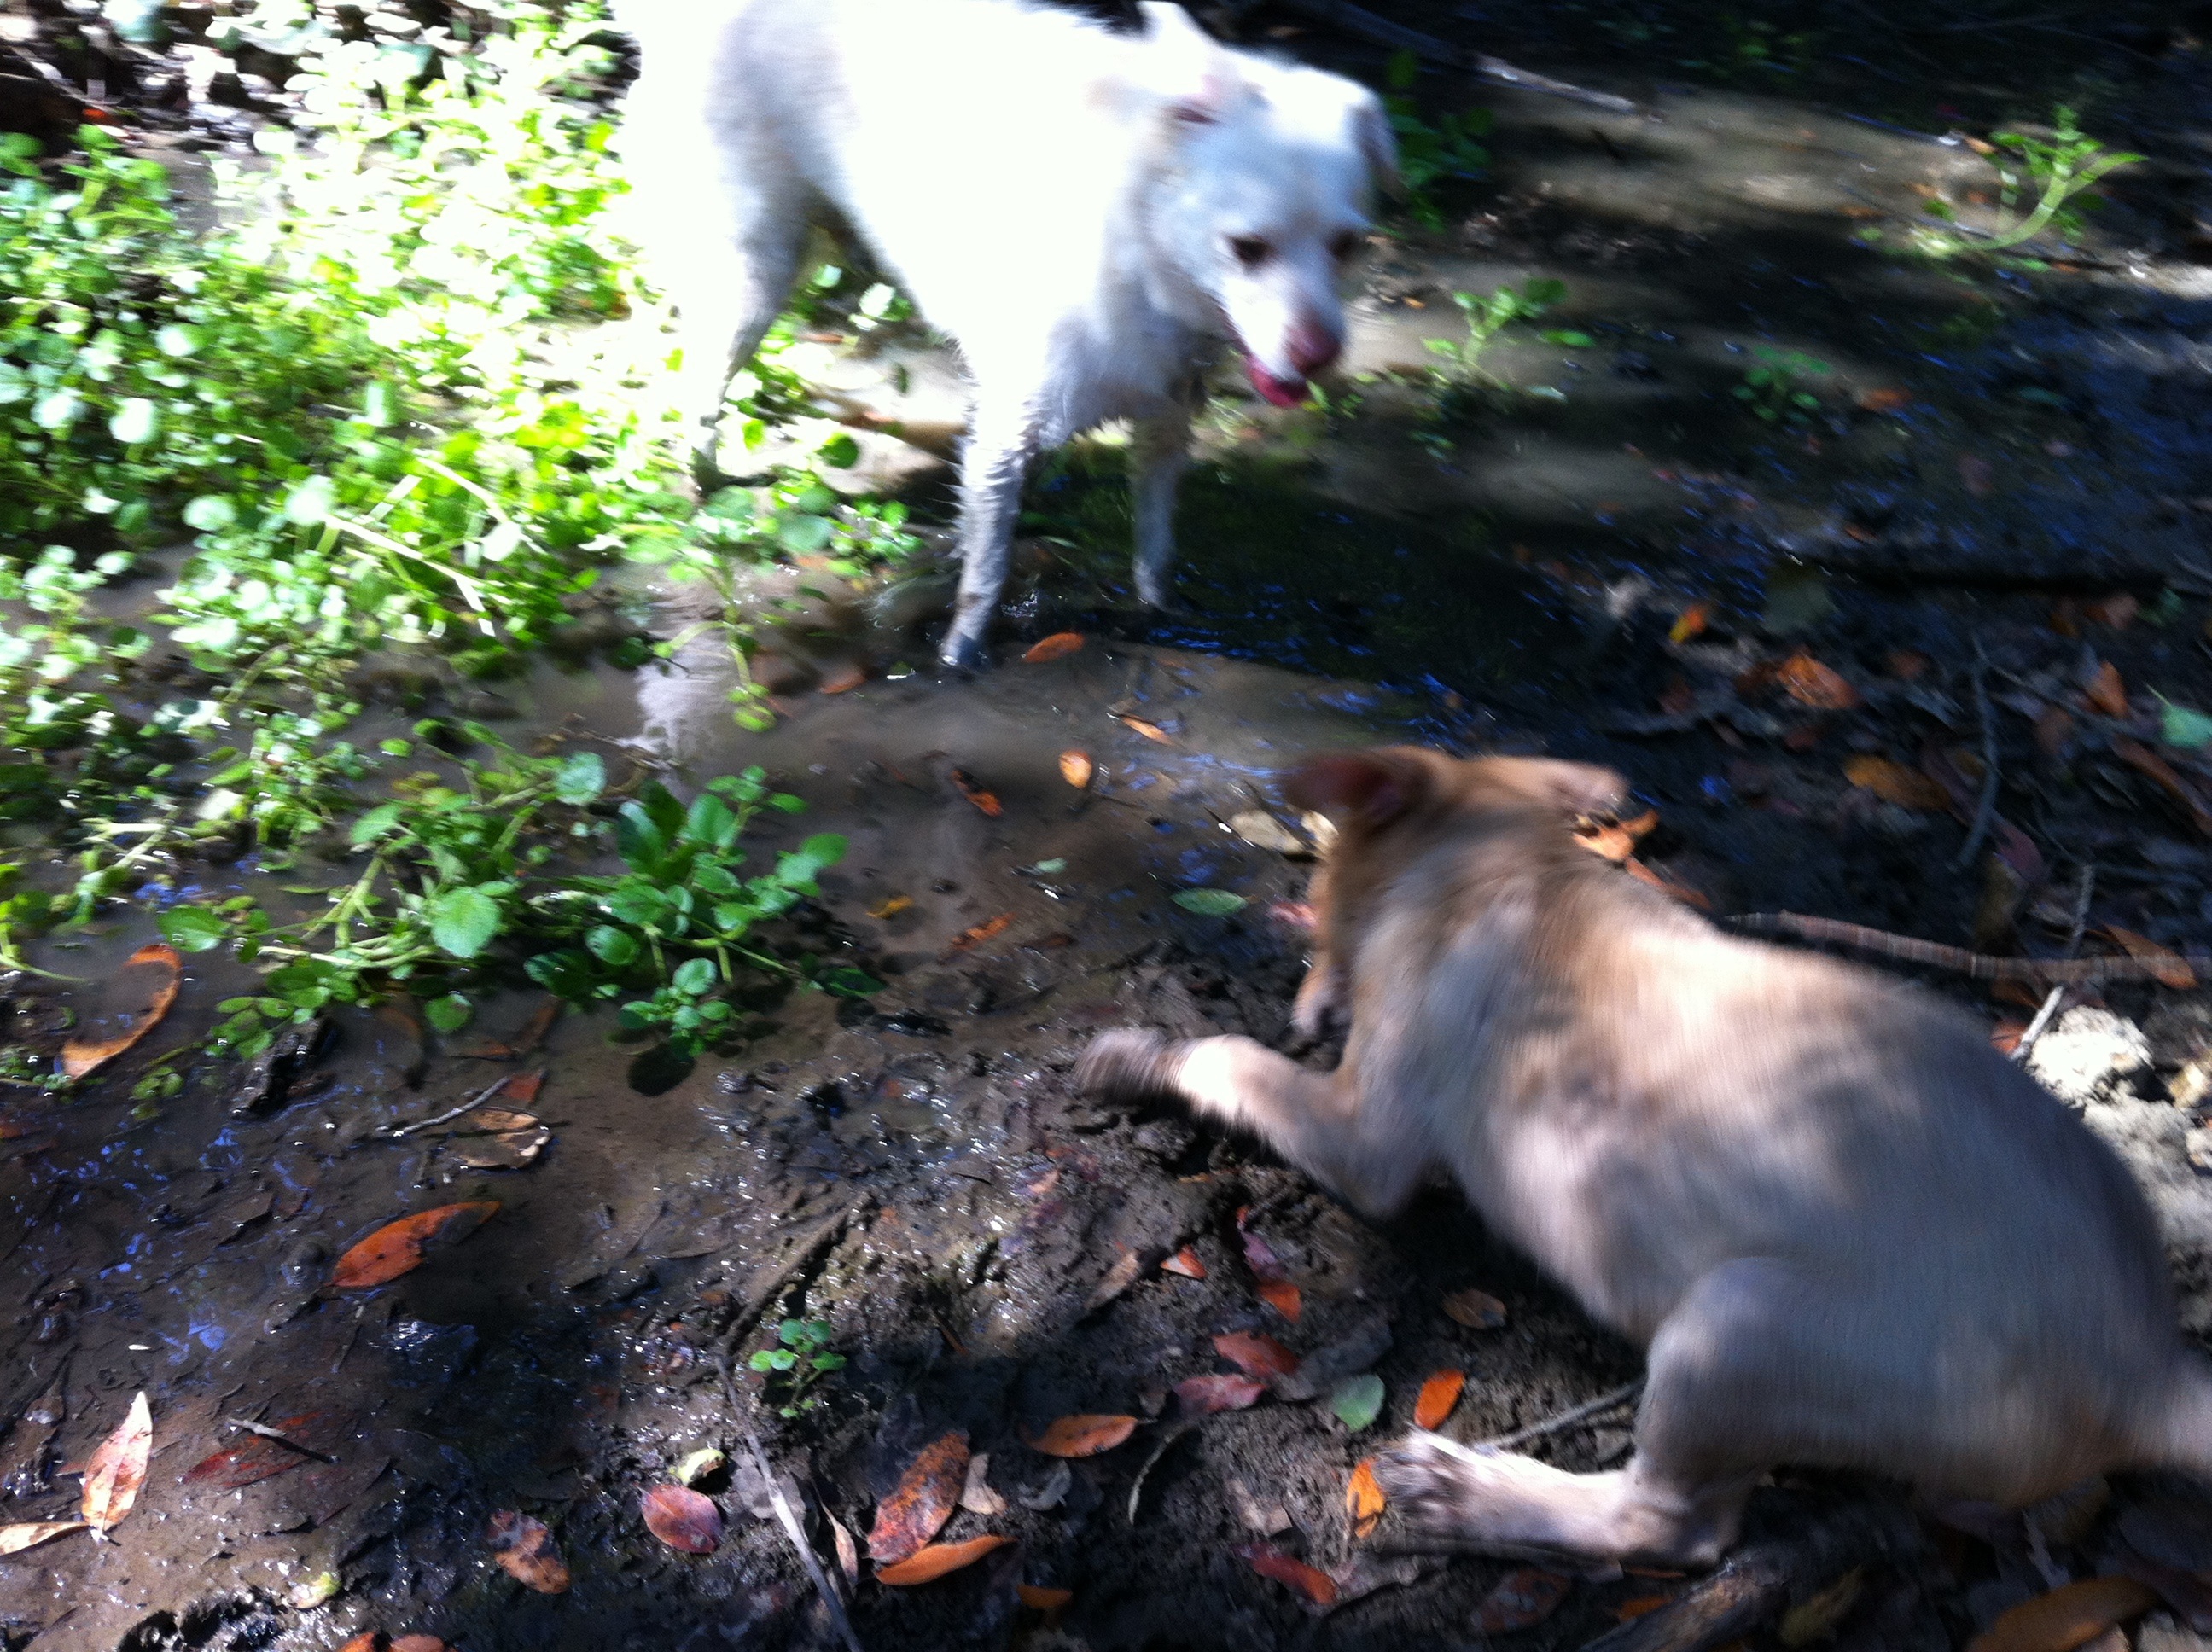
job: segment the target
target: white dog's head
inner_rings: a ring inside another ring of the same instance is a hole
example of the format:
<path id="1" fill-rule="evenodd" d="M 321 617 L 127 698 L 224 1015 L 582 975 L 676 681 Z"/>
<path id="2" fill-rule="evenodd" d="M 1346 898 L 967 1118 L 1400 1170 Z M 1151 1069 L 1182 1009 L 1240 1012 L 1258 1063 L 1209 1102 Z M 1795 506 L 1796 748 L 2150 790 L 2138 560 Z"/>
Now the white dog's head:
<path id="1" fill-rule="evenodd" d="M 1178 4 L 1153 0 L 1142 5 L 1167 154 L 1152 202 L 1151 234 L 1188 284 L 1216 310 L 1215 322 L 1242 353 L 1255 388 L 1275 406 L 1293 406 L 1305 398 L 1308 380 L 1335 361 L 1343 347 L 1345 324 L 1337 286 L 1343 266 L 1363 246 L 1370 190 L 1395 184 L 1395 148 L 1387 115 L 1373 93 L 1343 76 L 1224 49 L 1202 33 Z"/>

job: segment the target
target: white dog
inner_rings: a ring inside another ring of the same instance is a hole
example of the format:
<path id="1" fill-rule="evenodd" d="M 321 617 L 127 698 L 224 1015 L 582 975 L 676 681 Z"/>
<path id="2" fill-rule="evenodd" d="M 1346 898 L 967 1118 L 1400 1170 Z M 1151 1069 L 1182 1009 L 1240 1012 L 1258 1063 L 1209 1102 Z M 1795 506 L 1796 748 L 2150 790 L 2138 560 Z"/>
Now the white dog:
<path id="1" fill-rule="evenodd" d="M 826 205 L 867 242 L 935 325 L 957 340 L 976 387 L 962 477 L 961 584 L 944 659 L 972 665 L 1003 584 L 1024 473 L 1032 457 L 1109 419 L 1132 420 L 1137 590 L 1146 604 L 1167 604 L 1174 497 L 1201 367 L 1219 340 L 1239 349 L 1262 397 L 1294 405 L 1343 346 L 1339 268 L 1362 244 L 1370 184 L 1394 181 L 1395 151 L 1386 115 L 1373 94 L 1342 77 L 1220 47 L 1172 3 L 1145 3 L 1146 34 L 1118 35 L 1071 15 L 1002 0 L 629 0 L 621 14 L 642 50 L 623 139 L 656 263 L 684 320 L 683 404 L 708 467 L 726 379 L 754 350 L 787 295 L 811 214 Z"/>

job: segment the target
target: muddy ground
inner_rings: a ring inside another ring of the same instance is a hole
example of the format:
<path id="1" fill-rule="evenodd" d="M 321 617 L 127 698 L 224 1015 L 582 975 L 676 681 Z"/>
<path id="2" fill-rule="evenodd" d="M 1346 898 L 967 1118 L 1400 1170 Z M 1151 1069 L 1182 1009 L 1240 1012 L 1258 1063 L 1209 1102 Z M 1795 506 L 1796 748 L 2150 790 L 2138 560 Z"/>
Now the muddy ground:
<path id="1" fill-rule="evenodd" d="M 2160 700 L 2212 709 L 2212 19 L 2178 8 L 1976 14 L 1605 4 L 1377 7 L 1455 43 L 1636 100 L 1626 116 L 1430 72 L 1422 98 L 1497 112 L 1491 174 L 1448 201 L 1447 228 L 1381 245 L 1362 279 L 1350 370 L 1388 374 L 1325 416 L 1218 400 L 1182 507 L 1184 615 L 1154 623 L 1127 607 L 1114 454 L 1095 445 L 1039 477 L 999 669 L 970 681 L 917 676 L 941 579 L 812 610 L 771 651 L 782 721 L 765 737 L 729 725 L 722 664 L 696 647 L 667 675 L 553 670 L 506 694 L 509 738 L 585 744 L 687 785 L 757 762 L 811 806 L 779 832 L 851 835 L 805 932 L 890 983 L 866 1004 L 767 994 L 731 1048 L 677 1072 L 588 1017 L 532 1028 L 543 1000 L 517 992 L 447 1042 L 398 1010 L 358 1017 L 276 1113 L 233 1118 L 234 1072 L 203 1062 L 184 1096 L 149 1110 L 128 1095 L 143 1059 L 197 1039 L 242 975 L 199 965 L 157 1037 L 65 1106 L 21 1091 L 0 1115 L 0 1522 L 66 1516 L 83 1458 L 145 1391 L 157 1446 L 142 1507 L 104 1544 L 78 1534 L 0 1561 L 0 1636 L 11 1649 L 336 1648 L 364 1631 L 428 1632 L 463 1648 L 766 1648 L 836 1643 L 757 1479 L 708 1481 L 730 1524 L 711 1557 L 679 1555 L 646 1534 L 638 1499 L 688 1453 L 758 1432 L 826 1561 L 927 1441 L 963 1429 L 1007 1508 L 955 1515 L 945 1535 L 1019 1540 L 938 1583 L 850 1591 L 866 1648 L 1186 1649 L 1482 1645 L 1476 1613 L 1506 1564 L 1380 1557 L 1347 1530 L 1345 1481 L 1439 1369 L 1469 1376 L 1447 1432 L 1480 1439 L 1617 1388 L 1639 1364 L 1441 1193 L 1377 1229 L 1242 1142 L 1071 1095 L 1066 1072 L 1092 1030 L 1129 1022 L 1286 1042 L 1306 862 L 1240 840 L 1223 823 L 1274 802 L 1271 773 L 1312 746 L 1400 738 L 1612 762 L 1661 817 L 1642 858 L 1723 914 L 1794 909 L 1988 951 L 2056 953 L 2072 941 L 2084 868 L 2095 868 L 2080 944 L 2110 951 L 2112 926 L 2186 951 L 2212 929 L 2212 769 L 2159 741 Z M 1953 1647 L 2051 1581 L 2160 1564 L 2172 1604 L 2130 1631 L 2140 1648 L 2198 1647 L 2212 1504 L 2128 1483 L 2028 1541 L 1911 1523 L 1833 1627 L 1850 1649 Z M 2212 1139 L 2197 1127 L 2212 1000 L 2145 982 L 2069 1005 L 2035 1060 L 2154 1190 L 2195 1330 L 2212 1325 Z M 2107 142 L 2142 151 L 2081 250 L 2035 272 L 1907 261 L 1853 239 L 1906 223 L 1932 191 L 1982 223 L 1989 164 L 1964 141 L 2065 101 Z M 15 4 L 7 38 L 78 89 L 137 85 L 147 143 L 176 154 L 232 144 L 283 106 L 259 61 L 177 80 L 54 7 Z M 1176 1435 L 1168 1392 L 1238 1330 L 1387 1384 L 1382 1419 L 1354 1436 L 1322 1401 L 1270 1398 Z M 1561 278 L 1580 348 L 1502 341 L 1482 361 L 1515 387 L 1436 398 L 1411 380 L 1456 320 L 1449 296 L 1536 275 Z M 913 431 L 958 416 L 945 359 L 913 332 L 811 346 L 816 378 Z M 470 1169 L 471 1137 L 380 1133 L 540 1069 L 552 1141 L 526 1169 Z M 373 1292 L 328 1290 L 332 1259 L 394 1217 L 484 1198 L 501 1207 L 472 1237 Z M 811 1413 L 780 1418 L 744 1363 L 781 1313 L 805 1312 L 849 1358 Z M 225 1421 L 312 1417 L 326 1455 L 241 1491 L 186 1485 L 185 1471 L 241 1437 Z M 1577 1583 L 1553 1616 L 1501 1645 L 1577 1647 L 1687 1579 Z M 564 1595 L 532 1594 L 492 1564 L 486 1521 L 509 1509 L 547 1521 L 575 1578 Z M 1377 80 L 1382 49 L 1268 5 L 1223 9 L 1245 35 Z M 1734 394 L 1760 344 L 1804 353 L 1816 415 L 1768 425 Z M 1755 1527 L 1787 1535 L 1835 1507 L 1898 1505 L 1883 1489 L 1794 1474 L 1760 1497 Z M 1146 1418 L 1128 1444 L 1060 1472 L 1024 1440 L 1079 1412 Z M 945 520 L 946 477 L 923 450 L 872 435 L 864 470 Z M 36 954 L 42 965 L 96 979 L 154 932 L 143 912 Z M 1237 1556 L 1260 1540 L 1337 1576 L 1340 1603 L 1322 1615 Z M 1535 1448 L 1569 1467 L 1617 1461 L 1628 1436 L 1617 1412 Z M 1300 1293 L 1297 1320 L 1258 1298 L 1242 1232 L 1259 1234 Z M 1930 973 L 1926 981 L 2014 1037 L 2034 1008 Z M 1808 705 L 1774 669 L 1802 653 L 1842 677 L 1850 704 Z M 2000 774 L 1990 850 L 1957 864 L 1990 750 Z M 25 982 L 11 1036 L 51 1042 L 58 1000 Z M 1875 756 L 1933 783 L 1888 799 L 1844 774 Z M 1250 897 L 1236 916 L 1196 916 L 1168 896 L 1201 885 Z M 1468 1287 L 1503 1303 L 1503 1325 L 1475 1330 L 1443 1310 Z M 691 598 L 637 589 L 625 600 L 672 632 Z M 252 862 L 191 869 L 199 888 L 254 888 Z M 1087 752 L 1102 778 L 1079 795 L 1060 777 L 1064 750 Z M 1079 653 L 1024 665 L 1023 645 L 1072 629 Z M 1017 1584 L 1073 1591 L 1050 1615 L 1020 1603 Z M 292 1591 L 328 1572 L 341 1591 L 303 1607 Z M 996 796 L 995 816 L 961 795 L 956 767 Z M 1203 1279 L 1156 1266 L 1188 1245 Z"/>

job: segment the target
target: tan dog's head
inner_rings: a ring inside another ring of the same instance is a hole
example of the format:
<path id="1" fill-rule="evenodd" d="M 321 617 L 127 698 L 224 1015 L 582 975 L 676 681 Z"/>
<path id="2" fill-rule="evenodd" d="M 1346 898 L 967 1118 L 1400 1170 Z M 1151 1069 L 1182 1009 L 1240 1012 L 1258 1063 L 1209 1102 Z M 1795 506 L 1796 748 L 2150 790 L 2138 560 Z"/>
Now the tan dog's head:
<path id="1" fill-rule="evenodd" d="M 1540 758 L 1492 757 L 1462 760 L 1413 746 L 1318 755 L 1307 760 L 1285 778 L 1285 795 L 1297 807 L 1325 814 L 1340 830 L 1362 839 L 1448 816 L 1462 817 L 1537 811 L 1565 820 L 1613 811 L 1627 800 L 1628 781 L 1613 771 L 1595 765 Z"/>

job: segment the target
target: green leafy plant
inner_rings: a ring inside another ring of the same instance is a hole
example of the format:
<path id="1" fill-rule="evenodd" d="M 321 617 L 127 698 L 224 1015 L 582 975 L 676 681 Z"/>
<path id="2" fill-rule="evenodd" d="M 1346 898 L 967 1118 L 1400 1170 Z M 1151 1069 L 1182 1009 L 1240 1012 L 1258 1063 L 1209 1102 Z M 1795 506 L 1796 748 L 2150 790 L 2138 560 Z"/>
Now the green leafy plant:
<path id="1" fill-rule="evenodd" d="M 1462 339 L 1425 340 L 1425 348 L 1449 362 L 1449 371 L 1462 379 L 1481 380 L 1498 388 L 1509 388 L 1504 380 L 1480 366 L 1480 357 L 1496 335 L 1511 324 L 1533 323 L 1565 299 L 1567 290 L 1563 282 L 1549 277 L 1533 277 L 1517 291 L 1507 285 L 1484 297 L 1458 291 L 1451 296 L 1465 319 L 1468 336 Z M 1539 334 L 1547 342 L 1576 348 L 1587 347 L 1594 341 L 1586 333 L 1555 328 Z"/>
<path id="2" fill-rule="evenodd" d="M 1770 424 L 1802 423 L 1820 408 L 1819 398 L 1802 386 L 1804 374 L 1828 373 L 1829 365 L 1798 351 L 1760 344 L 1752 348 L 1756 364 L 1745 371 L 1742 381 L 1731 393 L 1746 403 L 1760 420 Z"/>
<path id="3" fill-rule="evenodd" d="M 1966 252 L 1996 253 L 2016 247 L 2049 229 L 2070 246 L 2086 228 L 2081 210 L 2094 203 L 2083 198 L 2110 172 L 2142 161 L 2141 155 L 2106 150 L 2102 143 L 2080 131 L 2074 110 L 2062 106 L 2054 112 L 2052 137 L 2047 140 L 2016 130 L 1995 133 L 1990 160 L 1999 179 L 1998 210 L 2007 221 L 1994 230 L 1974 234 L 1919 226 L 1910 232 L 1909 246 L 1926 257 L 1946 259 Z M 1956 209 L 1938 196 L 1924 202 L 1923 211 L 1947 224 L 1958 225 Z M 1860 233 L 1863 240 L 1878 240 L 1882 232 L 1873 228 Z"/>
<path id="4" fill-rule="evenodd" d="M 1419 75 L 1419 60 L 1407 49 L 1394 55 L 1386 65 L 1384 106 L 1397 143 L 1399 172 L 1407 213 L 1426 229 L 1443 228 L 1443 215 L 1433 195 L 1434 185 L 1445 179 L 1477 178 L 1489 164 L 1489 150 L 1481 142 L 1493 125 L 1491 112 L 1478 107 L 1441 116 L 1433 123 L 1424 118 L 1410 93 Z"/>
<path id="5" fill-rule="evenodd" d="M 776 1346 L 755 1351 L 747 1362 L 750 1369 L 767 1376 L 770 1384 L 780 1390 L 779 1414 L 788 1419 L 818 1407 L 823 1397 L 815 1389 L 823 1379 L 848 1364 L 844 1356 L 828 1351 L 831 1328 L 823 1321 L 785 1318 L 779 1324 Z"/>

